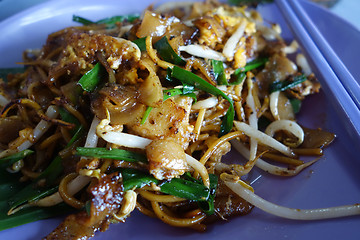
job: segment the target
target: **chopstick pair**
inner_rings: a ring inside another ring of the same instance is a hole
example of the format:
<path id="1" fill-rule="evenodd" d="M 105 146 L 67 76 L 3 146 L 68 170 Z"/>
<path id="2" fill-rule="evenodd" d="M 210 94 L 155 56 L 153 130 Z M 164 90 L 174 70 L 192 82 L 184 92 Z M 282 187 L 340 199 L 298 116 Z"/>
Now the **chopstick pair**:
<path id="1" fill-rule="evenodd" d="M 360 87 L 359 85 L 317 28 L 308 15 L 306 11 L 297 0 L 275 0 L 275 2 L 279 8 L 292 31 L 295 38 L 303 48 L 306 56 L 312 62 L 316 69 L 314 69 L 317 74 L 322 76 L 319 80 L 328 98 L 336 109 L 338 114 L 343 114 L 355 130 L 355 132 L 347 126 L 348 133 L 356 139 L 356 142 L 360 142 Z"/>

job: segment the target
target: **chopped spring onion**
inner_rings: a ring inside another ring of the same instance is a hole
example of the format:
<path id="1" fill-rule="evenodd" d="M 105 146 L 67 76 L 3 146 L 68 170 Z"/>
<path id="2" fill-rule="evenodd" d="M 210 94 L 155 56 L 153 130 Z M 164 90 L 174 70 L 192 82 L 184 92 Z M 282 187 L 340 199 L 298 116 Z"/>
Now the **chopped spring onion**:
<path id="1" fill-rule="evenodd" d="M 250 71 L 264 65 L 268 60 L 268 58 L 260 58 L 256 59 L 247 63 L 245 67 L 236 69 L 233 75 L 235 79 L 234 81 L 229 83 L 229 85 L 237 85 L 244 81 L 246 77 L 246 72 Z"/>
<path id="2" fill-rule="evenodd" d="M 226 114 L 223 119 L 219 135 L 222 136 L 227 133 L 232 129 L 234 117 L 234 109 L 232 100 L 223 92 L 217 88 L 213 86 L 195 74 L 189 71 L 188 71 L 176 66 L 172 69 L 172 71 L 171 76 L 179 80 L 184 83 L 191 85 L 192 85 L 196 88 L 204 91 L 208 93 L 212 94 L 216 96 L 221 96 L 225 99 L 230 103 L 230 106 Z"/>
<path id="3" fill-rule="evenodd" d="M 271 84 L 269 88 L 270 93 L 272 93 L 278 91 L 285 91 L 285 90 L 293 87 L 303 82 L 307 79 L 305 75 L 301 75 L 299 76 L 295 76 L 292 81 L 288 80 L 280 81 L 275 81 L 272 83 Z"/>
<path id="4" fill-rule="evenodd" d="M 76 149 L 76 154 L 81 156 L 99 158 L 122 160 L 129 162 L 142 162 L 146 163 L 148 162 L 146 156 L 142 154 L 125 150 L 121 149 L 117 149 L 95 148 L 91 148 L 79 147 L 77 148 Z"/>
<path id="5" fill-rule="evenodd" d="M 214 205 L 215 198 L 217 185 L 218 185 L 218 178 L 217 176 L 213 174 L 209 174 L 210 182 L 210 193 L 209 198 L 205 201 L 199 201 L 198 204 L 201 209 L 208 215 L 210 215 L 214 214 L 215 210 Z"/>
<path id="6" fill-rule="evenodd" d="M 268 60 L 268 58 L 258 58 L 252 61 L 248 62 L 244 68 L 240 68 L 235 71 L 235 73 L 244 72 L 250 71 L 264 65 Z"/>
<path id="7" fill-rule="evenodd" d="M 37 221 L 43 219 L 61 215 L 72 210 L 72 207 L 66 204 L 61 204 L 51 207 L 47 208 L 33 207 L 25 209 L 19 212 L 17 212 L 11 215 L 7 215 L 8 205 L 6 201 L 0 201 L 0 231 L 18 226 L 28 223 Z"/>
<path id="8" fill-rule="evenodd" d="M 162 38 L 153 45 L 163 60 L 180 66 L 184 66 L 186 63 L 186 61 L 179 56 L 170 45 L 166 36 L 165 36 Z"/>
<path id="9" fill-rule="evenodd" d="M 133 40 L 133 44 L 134 42 L 139 48 L 141 52 L 145 52 L 146 50 L 146 37 L 142 37 L 144 38 L 140 38 Z"/>
<path id="10" fill-rule="evenodd" d="M 301 108 L 302 101 L 298 99 L 294 98 L 290 99 L 290 102 L 292 106 L 294 114 L 299 113 Z"/>
<path id="11" fill-rule="evenodd" d="M 100 81 L 102 76 L 105 71 L 104 67 L 99 63 L 97 63 L 94 67 L 94 68 L 90 70 L 83 75 L 78 82 L 78 83 L 82 88 L 84 91 L 91 92 L 95 90 Z"/>
<path id="12" fill-rule="evenodd" d="M 140 188 L 147 185 L 151 183 L 155 183 L 159 186 L 162 193 L 169 194 L 177 197 L 184 198 L 189 200 L 198 201 L 200 207 L 209 215 L 214 213 L 214 204 L 215 190 L 217 186 L 217 176 L 212 174 L 209 175 L 211 180 L 210 189 L 204 186 L 201 181 L 185 175 L 181 178 L 174 178 L 168 181 L 159 181 L 149 174 L 139 170 L 126 168 L 121 168 L 116 170 L 122 172 L 124 191 L 130 190 L 136 188 Z"/>
<path id="13" fill-rule="evenodd" d="M 216 81 L 218 85 L 228 85 L 228 81 L 227 81 L 224 68 L 223 63 L 222 61 L 214 60 L 212 58 L 211 63 L 213 67 L 214 76 Z"/>
<path id="14" fill-rule="evenodd" d="M 33 153 L 34 153 L 34 151 L 26 149 L 26 150 L 21 151 L 6 157 L 0 159 L 0 168 L 5 168 L 10 166 L 16 162 L 20 160 Z"/>
<path id="15" fill-rule="evenodd" d="M 84 25 L 97 24 L 103 24 L 107 25 L 107 28 L 114 28 L 116 25 L 116 23 L 120 23 L 126 20 L 127 21 L 131 23 L 135 21 L 135 20 L 139 18 L 139 15 L 134 15 L 116 16 L 99 20 L 95 22 L 85 18 L 75 15 L 74 14 L 72 19 L 75 23 L 76 22 L 80 23 Z"/>

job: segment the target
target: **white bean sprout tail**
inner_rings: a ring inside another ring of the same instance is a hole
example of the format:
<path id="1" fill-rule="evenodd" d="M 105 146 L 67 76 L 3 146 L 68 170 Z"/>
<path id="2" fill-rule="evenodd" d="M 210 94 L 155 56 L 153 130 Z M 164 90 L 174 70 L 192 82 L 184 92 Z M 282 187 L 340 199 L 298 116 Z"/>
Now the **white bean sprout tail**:
<path id="1" fill-rule="evenodd" d="M 79 175 L 67 185 L 67 190 L 68 194 L 72 196 L 78 192 L 82 189 L 90 182 L 91 178 L 87 176 L 85 176 Z M 86 147 L 96 147 L 98 142 L 98 137 L 96 134 L 96 128 L 100 121 L 96 116 L 93 119 L 93 120 L 87 135 L 86 141 L 84 145 Z M 59 192 L 57 192 L 53 194 L 40 200 L 33 203 L 33 205 L 44 207 L 54 206 L 55 205 L 62 202 L 63 200 L 60 195 Z"/>
<path id="2" fill-rule="evenodd" d="M 247 78 L 248 94 L 246 100 L 246 102 L 249 107 L 251 111 L 251 113 L 249 117 L 249 125 L 253 128 L 257 130 L 258 128 L 258 122 L 255 104 L 254 98 L 252 93 L 253 89 L 253 83 L 251 79 L 252 78 Z M 249 161 L 254 161 L 256 157 L 258 143 L 256 139 L 257 138 L 251 137 L 250 140 L 250 152 Z"/>
<path id="3" fill-rule="evenodd" d="M 258 130 L 253 128 L 247 124 L 242 122 L 236 121 L 234 121 L 234 124 L 237 129 L 238 130 L 243 132 L 250 137 L 254 138 L 259 142 L 263 144 L 273 148 L 287 156 L 291 157 L 295 156 L 295 155 L 290 148 L 281 143 L 268 135 Z"/>
<path id="4" fill-rule="evenodd" d="M 289 219 L 300 220 L 315 220 L 344 217 L 347 216 L 360 215 L 360 204 L 347 205 L 327 208 L 311 209 L 302 209 L 290 208 L 278 205 L 270 202 L 260 197 L 244 186 L 238 181 L 242 180 L 236 180 L 229 178 L 227 174 L 222 174 L 221 177 L 227 187 L 228 187 L 242 198 L 252 204 L 256 207 L 264 211 L 277 216 Z"/>

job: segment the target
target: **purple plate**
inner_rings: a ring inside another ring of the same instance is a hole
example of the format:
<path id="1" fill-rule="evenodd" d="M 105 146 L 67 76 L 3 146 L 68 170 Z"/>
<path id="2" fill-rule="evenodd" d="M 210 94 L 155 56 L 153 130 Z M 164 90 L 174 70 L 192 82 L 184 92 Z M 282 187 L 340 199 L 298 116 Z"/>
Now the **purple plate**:
<path id="1" fill-rule="evenodd" d="M 286 178 L 270 176 L 256 169 L 251 177 L 258 180 L 253 184 L 256 193 L 267 200 L 284 206 L 298 208 L 317 208 L 359 203 L 360 195 L 360 158 L 345 129 L 342 116 L 337 116 L 324 93 L 309 97 L 304 103 L 302 111 L 299 115 L 300 123 L 307 127 L 320 127 L 336 133 L 337 137 L 335 142 L 325 150 L 325 156 L 312 166 L 306 169 L 296 177 Z M 331 220 L 311 221 L 299 221 L 283 219 L 268 214 L 258 209 L 254 209 L 251 214 L 208 226 L 207 233 L 198 233 L 188 229 L 176 228 L 166 225 L 159 220 L 150 218 L 142 215 L 136 211 L 122 224 L 114 224 L 104 233 L 98 233 L 94 239 L 113 239 L 117 238 L 126 239 L 179 239 L 183 238 L 203 240 L 230 238 L 241 239 L 265 239 L 269 240 L 288 239 L 360 239 L 360 217 L 351 217 Z M 0 67 L 13 67 L 17 61 L 21 61 L 22 51 L 27 48 L 40 48 L 45 41 L 48 34 L 67 26 L 74 25 L 71 15 L 75 14 L 95 20 L 115 15 L 138 13 L 154 1 L 151 0 L 126 1 L 125 5 L 116 0 L 99 1 L 95 0 L 65 0 L 63 1 L 51 1 L 22 12 L 0 23 L 1 34 L 0 39 Z M 0 239 L 39 239 L 45 236 L 57 226 L 63 218 L 56 218 L 33 223 L 0 232 Z M 292 36 L 279 11 L 275 5 L 263 5 L 259 9 L 265 19 L 280 23 L 283 29 L 284 38 L 290 40 Z M 329 26 L 326 31 L 337 31 L 355 38 L 356 42 L 360 42 L 359 35 L 353 35 L 349 27 Z M 326 10 L 314 6 L 312 11 L 322 16 L 330 15 Z M 331 43 L 336 42 L 334 34 L 325 35 Z M 356 67 L 357 62 L 348 61 L 351 67 Z M 348 55 L 342 57 L 346 60 Z"/>

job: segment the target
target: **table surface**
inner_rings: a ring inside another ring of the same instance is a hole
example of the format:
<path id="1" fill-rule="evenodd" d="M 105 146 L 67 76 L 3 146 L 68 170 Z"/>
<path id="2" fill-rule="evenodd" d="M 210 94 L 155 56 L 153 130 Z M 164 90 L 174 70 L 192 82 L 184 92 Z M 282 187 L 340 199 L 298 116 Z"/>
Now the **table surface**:
<path id="1" fill-rule="evenodd" d="M 334 7 L 330 8 L 331 11 L 345 19 L 354 25 L 360 30 L 360 15 L 357 13 L 360 9 L 360 0 L 339 0 L 337 4 Z M 43 2 L 50 1 L 48 0 L 0 0 L 0 21 L 18 12 L 28 8 L 34 5 L 39 4 Z"/>

